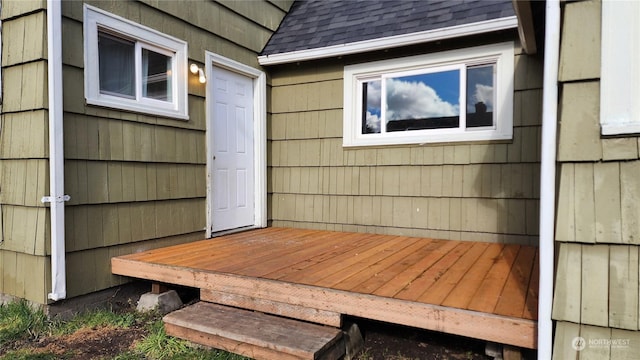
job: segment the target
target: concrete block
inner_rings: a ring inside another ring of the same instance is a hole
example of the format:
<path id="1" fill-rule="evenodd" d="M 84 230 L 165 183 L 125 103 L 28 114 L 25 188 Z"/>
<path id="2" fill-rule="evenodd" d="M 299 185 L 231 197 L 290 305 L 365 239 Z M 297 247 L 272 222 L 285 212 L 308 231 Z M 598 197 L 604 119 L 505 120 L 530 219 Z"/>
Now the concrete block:
<path id="1" fill-rule="evenodd" d="M 146 312 L 156 310 L 162 314 L 166 314 L 180 308 L 183 304 L 176 291 L 174 290 L 169 290 L 169 291 L 158 294 L 151 293 L 151 292 L 143 294 L 138 302 L 137 310 L 141 312 Z"/>

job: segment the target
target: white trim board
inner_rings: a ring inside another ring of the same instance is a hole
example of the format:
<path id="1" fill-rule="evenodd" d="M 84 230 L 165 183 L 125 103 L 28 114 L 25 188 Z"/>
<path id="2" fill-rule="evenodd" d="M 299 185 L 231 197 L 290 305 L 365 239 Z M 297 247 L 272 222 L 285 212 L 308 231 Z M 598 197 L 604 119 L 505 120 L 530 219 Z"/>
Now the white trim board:
<path id="1" fill-rule="evenodd" d="M 266 116 L 266 74 L 262 71 L 206 50 L 205 55 L 206 79 L 213 79 L 213 66 L 217 66 L 253 79 L 254 111 L 254 157 L 255 165 L 254 170 L 255 182 L 255 221 L 252 228 L 267 227 L 267 181 Z M 207 176 L 206 183 L 207 183 L 206 218 L 207 225 L 206 230 L 206 238 L 213 237 L 213 225 L 212 221 L 213 203 L 212 173 L 213 149 L 213 137 L 211 131 L 212 115 L 209 110 L 213 95 L 207 82 L 206 89 L 206 117 L 207 131 L 206 138 L 207 168 L 206 172 Z"/>
<path id="2" fill-rule="evenodd" d="M 627 135 L 640 133 L 640 104 L 637 100 L 640 96 L 640 65 L 638 61 L 640 57 L 640 34 L 640 3 L 636 1 L 602 1 L 602 29 L 608 29 L 602 32 L 601 68 L 600 85 L 600 122 L 602 135 Z"/>
<path id="3" fill-rule="evenodd" d="M 380 38 L 318 48 L 275 54 L 258 56 L 259 65 L 272 65 L 325 58 L 379 50 L 412 45 L 434 41 L 479 34 L 509 29 L 517 28 L 518 21 L 516 16 L 502 18 L 426 31 Z"/>

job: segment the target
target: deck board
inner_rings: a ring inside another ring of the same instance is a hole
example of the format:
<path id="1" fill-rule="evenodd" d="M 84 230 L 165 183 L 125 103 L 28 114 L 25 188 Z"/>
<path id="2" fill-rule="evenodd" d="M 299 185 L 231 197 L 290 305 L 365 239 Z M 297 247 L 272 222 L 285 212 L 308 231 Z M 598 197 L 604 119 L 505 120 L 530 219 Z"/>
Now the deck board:
<path id="1" fill-rule="evenodd" d="M 522 318 L 536 320 L 538 317 L 538 299 L 539 277 L 539 252 L 537 252 L 534 262 L 534 266 L 532 270 L 532 273 L 527 290 L 527 297 L 524 310 L 523 311 Z"/>
<path id="2" fill-rule="evenodd" d="M 328 276 L 317 281 L 313 285 L 332 288 L 343 281 L 363 271 L 368 271 L 371 266 L 374 266 L 397 251 L 401 251 L 415 242 L 415 239 L 411 239 L 399 237 L 395 237 L 384 243 L 374 248 L 370 249 L 343 263 L 339 270 Z"/>
<path id="3" fill-rule="evenodd" d="M 299 282 L 309 284 L 313 284 L 345 266 L 347 261 L 356 258 L 378 246 L 384 245 L 385 239 L 379 236 L 372 236 L 366 237 L 360 246 L 347 250 L 334 257 L 323 260 L 302 271 L 279 278 L 281 280 L 291 282 Z"/>
<path id="4" fill-rule="evenodd" d="M 483 312 L 493 313 L 496 305 L 500 298 L 505 283 L 508 278 L 520 248 L 519 244 L 514 246 L 505 246 L 486 276 L 478 290 L 474 295 L 467 309 Z"/>
<path id="5" fill-rule="evenodd" d="M 427 241 L 423 241 L 420 243 L 421 247 L 417 250 L 407 255 L 403 258 L 393 263 L 384 270 L 374 274 L 368 279 L 357 286 L 359 292 L 371 294 L 379 290 L 385 285 L 399 283 L 401 287 L 407 285 L 398 281 L 399 277 L 410 269 L 412 265 L 419 263 L 421 259 L 427 258 L 430 254 L 437 250 L 439 246 L 437 242 L 427 238 Z M 391 295 L 384 295 L 386 296 L 390 296 L 398 292 L 393 290 Z"/>
<path id="6" fill-rule="evenodd" d="M 494 313 L 507 316 L 521 316 L 525 308 L 526 298 L 536 252 L 534 248 L 526 247 L 520 250 L 501 294 L 500 299 L 497 304 Z"/>
<path id="7" fill-rule="evenodd" d="M 312 242 L 308 242 L 304 241 L 294 247 L 288 247 L 279 251 L 275 254 L 269 254 L 258 256 L 251 260 L 244 263 L 239 263 L 232 266 L 219 268 L 222 271 L 238 272 L 246 276 L 262 276 L 291 266 L 300 259 L 305 259 L 324 251 L 334 245 L 339 243 L 341 239 L 334 237 L 330 237 L 330 234 L 321 234 Z"/>
<path id="8" fill-rule="evenodd" d="M 299 246 L 303 240 L 306 233 L 300 233 L 298 238 L 294 234 L 277 232 L 279 233 L 267 233 L 261 236 L 245 238 L 241 241 L 236 241 L 234 248 L 226 248 L 222 251 L 215 254 L 210 258 L 200 257 L 195 259 L 189 266 L 196 268 L 201 268 L 208 269 L 213 265 L 215 270 L 219 270 L 223 267 L 229 267 L 229 268 L 246 266 L 258 262 L 262 259 L 275 256 L 274 253 L 282 250 L 288 247 Z M 279 240 L 276 242 L 272 241 L 275 239 Z"/>
<path id="9" fill-rule="evenodd" d="M 343 257 L 350 252 L 361 248 L 371 238 L 361 236 L 361 234 L 347 234 L 343 237 L 339 238 L 339 241 L 335 245 L 327 247 L 326 251 L 315 254 L 306 258 L 298 259 L 291 264 L 287 266 L 270 273 L 264 274 L 265 277 L 276 279 L 287 279 L 287 281 L 295 281 L 296 277 L 303 278 L 309 276 L 311 272 L 322 271 L 323 267 L 327 265 L 325 262 Z M 317 267 L 318 264 L 324 264 Z"/>
<path id="10" fill-rule="evenodd" d="M 400 299 L 412 301 L 417 301 L 420 296 L 429 288 L 449 269 L 474 245 L 470 242 L 460 242 L 449 252 L 432 266 L 422 273 L 420 273 L 418 277 L 410 282 L 405 288 L 392 297 Z"/>
<path id="11" fill-rule="evenodd" d="M 504 244 L 491 244 L 485 252 L 482 257 L 478 259 L 464 276 L 463 278 L 459 280 L 458 284 L 446 297 L 442 304 L 444 306 L 459 308 L 466 308 L 476 292 L 481 285 L 489 270 L 496 260 L 504 248 Z"/>
<path id="12" fill-rule="evenodd" d="M 472 266 L 482 255 L 489 245 L 488 243 L 483 243 L 480 242 L 472 244 L 474 245 L 462 256 L 430 287 L 416 300 L 423 302 L 440 305 L 449 294 L 459 283 L 463 277 Z"/>
<path id="13" fill-rule="evenodd" d="M 192 259 L 198 259 L 203 260 L 205 254 L 211 259 L 218 257 L 225 258 L 227 254 L 247 247 L 247 241 L 255 242 L 255 236 L 251 236 L 249 232 L 244 232 L 225 237 L 219 237 L 215 239 L 216 252 L 207 251 L 211 248 L 211 240 L 205 240 L 177 245 L 171 249 L 163 248 L 148 251 L 141 255 L 145 261 L 157 261 L 168 264 L 179 264 L 186 263 Z M 275 237 L 284 230 L 280 228 L 268 228 L 269 230 L 264 233 L 264 236 Z M 131 254 L 133 260 L 136 258 L 135 254 Z M 271 246 L 267 241 L 264 246 Z M 210 262 L 207 258 L 204 262 Z M 201 253 L 206 251 L 206 254 Z"/>
<path id="14" fill-rule="evenodd" d="M 528 246 L 466 242 L 381 235 L 308 230 L 267 228 L 240 233 L 207 240 L 113 258 L 112 271 L 117 274 L 194 287 L 224 293 L 305 307 L 446 332 L 525 347 L 535 347 L 537 307 L 537 248 Z"/>
<path id="15" fill-rule="evenodd" d="M 395 277 L 374 291 L 373 294 L 378 296 L 389 297 L 394 297 L 400 292 L 411 284 L 411 282 L 423 273 L 430 268 L 458 245 L 458 242 L 448 241 L 435 241 L 433 242 L 437 247 L 431 250 L 426 256 L 420 259 Z"/>
<path id="16" fill-rule="evenodd" d="M 381 278 L 380 273 L 384 273 L 389 268 L 396 264 L 398 264 L 411 255 L 426 247 L 430 243 L 423 241 L 416 241 L 412 243 L 408 241 L 408 246 L 401 249 L 394 249 L 394 252 L 387 254 L 387 256 L 374 263 L 367 262 L 359 272 L 336 284 L 330 287 L 343 290 L 355 291 L 361 293 L 370 293 L 361 284 L 368 281 Z M 388 281 L 392 280 L 394 275 L 391 272 L 387 277 Z"/>

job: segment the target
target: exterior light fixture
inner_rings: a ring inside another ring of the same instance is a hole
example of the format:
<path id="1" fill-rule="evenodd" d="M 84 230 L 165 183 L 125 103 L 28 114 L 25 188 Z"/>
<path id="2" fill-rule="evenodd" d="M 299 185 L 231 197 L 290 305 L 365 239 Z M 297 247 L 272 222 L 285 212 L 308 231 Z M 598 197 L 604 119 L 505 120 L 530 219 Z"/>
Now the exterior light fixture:
<path id="1" fill-rule="evenodd" d="M 196 64 L 192 63 L 189 68 L 191 73 L 192 73 L 195 75 L 197 74 L 199 77 L 199 82 L 203 84 L 207 81 L 206 80 L 205 74 L 202 68 L 201 68 Z"/>

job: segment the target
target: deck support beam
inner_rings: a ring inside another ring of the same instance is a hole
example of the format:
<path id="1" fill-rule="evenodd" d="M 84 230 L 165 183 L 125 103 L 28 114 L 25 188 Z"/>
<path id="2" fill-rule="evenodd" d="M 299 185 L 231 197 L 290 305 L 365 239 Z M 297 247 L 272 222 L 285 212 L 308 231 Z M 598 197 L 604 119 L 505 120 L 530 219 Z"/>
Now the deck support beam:
<path id="1" fill-rule="evenodd" d="M 520 349 L 516 347 L 506 345 L 504 346 L 503 347 L 503 359 L 506 360 L 522 360 L 522 357 Z"/>
<path id="2" fill-rule="evenodd" d="M 168 286 L 165 284 L 154 282 L 153 282 L 151 286 L 151 293 L 154 294 L 160 294 L 165 292 L 169 290 Z"/>

